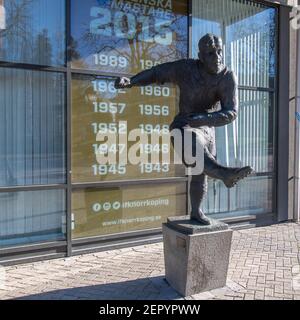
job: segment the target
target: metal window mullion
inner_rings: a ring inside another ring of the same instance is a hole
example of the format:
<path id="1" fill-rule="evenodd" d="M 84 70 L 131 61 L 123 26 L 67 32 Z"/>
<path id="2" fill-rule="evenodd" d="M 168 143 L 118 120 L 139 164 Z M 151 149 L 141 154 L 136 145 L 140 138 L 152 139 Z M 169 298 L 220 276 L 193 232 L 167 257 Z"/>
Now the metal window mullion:
<path id="1" fill-rule="evenodd" d="M 66 86 L 66 114 L 67 124 L 66 153 L 67 181 L 66 204 L 66 230 L 67 252 L 67 256 L 72 256 L 72 194 L 71 159 L 72 152 L 71 127 L 72 113 L 71 106 L 71 82 L 72 78 L 71 69 L 71 19 L 70 14 L 71 8 L 71 4 L 70 0 L 66 0 L 66 57 L 67 61 Z"/>
<path id="2" fill-rule="evenodd" d="M 193 56 L 193 28 L 192 30 L 193 22 L 193 0 L 188 0 L 188 13 L 187 11 L 188 19 L 188 35 L 187 33 L 188 41 L 188 58 L 192 58 Z M 190 182 L 189 184 L 189 179 L 187 176 L 186 181 L 186 213 L 184 214 L 188 215 L 189 213 L 190 206 L 189 199 L 189 188 Z"/>
<path id="3" fill-rule="evenodd" d="M 192 58 L 193 52 L 192 54 L 193 49 L 192 44 L 193 46 L 192 31 L 192 16 L 193 0 L 188 0 L 188 10 L 187 14 L 188 20 L 188 31 L 187 35 L 188 41 L 188 58 Z"/>
<path id="4" fill-rule="evenodd" d="M 102 188 L 123 187 L 127 186 L 144 185 L 162 184 L 177 183 L 181 183 L 186 182 L 188 181 L 188 177 L 182 177 L 176 178 L 161 178 L 142 180 L 120 180 L 110 181 L 96 182 L 78 183 L 74 183 L 72 184 L 72 188 L 73 190 L 78 189 L 93 188 L 104 189 Z"/>
<path id="5" fill-rule="evenodd" d="M 258 91 L 274 93 L 275 92 L 275 88 L 267 88 L 251 86 L 238 85 L 238 89 L 241 90 Z"/>
<path id="6" fill-rule="evenodd" d="M 1 193 L 12 192 L 16 192 L 35 191 L 44 190 L 63 189 L 67 189 L 67 185 L 65 184 L 54 184 L 50 185 L 30 185 L 16 186 L 0 187 L 0 195 Z"/>
<path id="7" fill-rule="evenodd" d="M 278 86 L 277 119 L 276 128 L 278 128 L 277 133 L 277 162 L 276 166 L 277 172 L 277 197 L 275 198 L 277 201 L 277 221 L 279 222 L 286 221 L 288 217 L 288 179 L 289 147 L 289 115 L 286 109 L 289 104 L 289 60 L 290 54 L 289 39 L 290 29 L 289 20 L 290 8 L 281 6 L 279 12 L 279 26 L 278 30 L 279 34 L 279 44 L 280 46 L 278 54 Z"/>
<path id="8" fill-rule="evenodd" d="M 51 66 L 47 66 L 32 64 L 28 63 L 8 62 L 0 61 L 0 67 L 3 68 L 15 69 L 30 70 L 39 71 L 52 72 L 65 73 L 67 69 L 66 68 L 66 67 Z"/>
<path id="9" fill-rule="evenodd" d="M 116 78 L 118 76 L 119 77 L 124 77 L 122 76 L 128 77 L 132 77 L 132 75 L 131 73 L 119 72 L 118 75 L 115 74 L 117 73 L 106 71 L 101 71 L 90 69 L 92 70 L 82 69 L 72 68 L 70 67 L 72 74 L 76 74 L 92 76 L 99 77 L 112 77 Z"/>
<path id="10" fill-rule="evenodd" d="M 299 181 L 300 167 L 299 156 L 300 158 L 300 128 L 299 121 L 295 121 L 295 127 L 294 131 L 295 139 L 294 146 L 295 150 L 294 161 L 294 193 L 293 206 L 294 204 L 293 213 L 293 219 L 298 223 L 300 219 L 300 208 L 299 197 L 300 185 Z M 300 113 L 300 96 L 299 98 L 300 90 L 300 31 L 297 30 L 296 46 L 297 50 L 296 53 L 297 57 L 296 74 L 296 99 L 295 103 L 296 107 L 296 112 Z"/>

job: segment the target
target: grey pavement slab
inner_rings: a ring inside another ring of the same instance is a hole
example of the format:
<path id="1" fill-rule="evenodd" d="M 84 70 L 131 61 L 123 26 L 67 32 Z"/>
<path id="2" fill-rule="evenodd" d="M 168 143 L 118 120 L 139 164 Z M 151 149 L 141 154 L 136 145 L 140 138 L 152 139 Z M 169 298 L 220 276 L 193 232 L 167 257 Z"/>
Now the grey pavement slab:
<path id="1" fill-rule="evenodd" d="M 180 299 L 197 300 L 251 300 L 255 299 L 276 300 L 287 299 L 300 300 L 300 225 L 295 223 L 285 223 L 265 227 L 234 231 L 233 234 L 227 282 L 225 287 L 186 297 L 181 296 L 169 286 L 165 279 L 163 248 L 163 244 L 159 243 L 109 251 L 14 266 L 0 267 L 0 299 L 36 299 L 43 300 L 54 299 L 63 300 L 70 299 L 125 300 L 148 299 L 176 300 Z"/>

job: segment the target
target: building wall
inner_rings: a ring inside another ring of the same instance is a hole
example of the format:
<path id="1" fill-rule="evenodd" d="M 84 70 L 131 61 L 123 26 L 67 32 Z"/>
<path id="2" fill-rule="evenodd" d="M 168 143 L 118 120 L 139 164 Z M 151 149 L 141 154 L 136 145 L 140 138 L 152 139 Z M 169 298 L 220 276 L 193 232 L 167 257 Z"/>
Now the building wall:
<path id="1" fill-rule="evenodd" d="M 299 166 L 299 154 L 300 156 L 299 149 L 300 151 L 299 144 L 300 140 L 299 131 L 299 122 L 295 116 L 295 112 L 299 113 L 300 109 L 300 104 L 299 95 L 300 89 L 299 85 L 300 83 L 299 79 L 300 73 L 300 46 L 299 48 L 300 40 L 299 42 L 300 33 L 299 28 L 297 31 L 293 30 L 296 35 L 295 38 L 296 38 L 295 43 L 296 49 L 294 61 L 295 59 L 296 61 L 294 65 L 296 71 L 295 92 L 295 97 L 294 104 L 295 102 L 295 107 L 293 115 L 295 120 L 294 121 L 294 136 L 293 134 L 294 140 L 294 182 L 293 197 L 294 195 L 293 203 L 294 207 L 293 208 L 293 213 L 294 213 L 293 217 L 296 221 L 300 222 L 299 198 L 299 171 L 300 173 Z M 294 5 L 296 5 L 297 1 L 294 0 Z M 300 1 L 298 1 L 298 5 L 300 5 Z M 291 119 L 291 126 L 293 121 Z"/>
<path id="2" fill-rule="evenodd" d="M 289 59 L 290 66 L 289 71 L 290 75 L 289 80 L 289 101 L 290 101 L 287 112 L 289 112 L 289 152 L 288 157 L 289 157 L 288 190 L 288 211 L 287 216 L 288 220 L 299 220 L 299 214 L 297 208 L 297 202 L 295 197 L 298 197 L 298 191 L 296 187 L 296 183 L 299 178 L 300 177 L 296 177 L 295 165 L 299 160 L 299 155 L 295 153 L 296 133 L 296 119 L 295 115 L 296 109 L 296 98 L 297 94 L 296 90 L 297 82 L 296 84 L 297 74 L 297 61 L 299 58 L 299 54 L 297 51 L 297 31 L 290 26 L 290 46 Z M 275 1 L 271 0 L 266 2 L 285 4 L 291 6 L 297 6 L 297 0 L 289 0 Z M 293 15 L 291 11 L 291 17 Z"/>
<path id="3" fill-rule="evenodd" d="M 297 31 L 291 27 L 290 30 L 290 93 L 289 116 L 289 185 L 289 204 L 288 219 L 293 220 L 295 216 L 295 195 L 297 194 L 295 188 L 295 140 L 295 128 L 296 120 L 295 116 L 296 108 L 296 90 L 297 52 Z M 287 1 L 289 5 L 296 5 L 297 1 L 295 0 Z"/>

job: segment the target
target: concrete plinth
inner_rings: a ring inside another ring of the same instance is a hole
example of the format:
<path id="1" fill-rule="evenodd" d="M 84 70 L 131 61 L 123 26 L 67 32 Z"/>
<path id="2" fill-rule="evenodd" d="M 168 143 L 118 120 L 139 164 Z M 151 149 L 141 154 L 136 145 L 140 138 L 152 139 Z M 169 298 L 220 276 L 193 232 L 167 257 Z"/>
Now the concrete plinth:
<path id="1" fill-rule="evenodd" d="M 214 289 L 224 287 L 226 283 L 232 236 L 232 232 L 226 224 L 212 219 L 212 224 L 209 226 L 204 226 L 194 221 L 190 220 L 188 216 L 169 218 L 167 223 L 163 224 L 164 253 L 165 261 L 166 279 L 171 286 L 183 296 L 187 296 Z"/>

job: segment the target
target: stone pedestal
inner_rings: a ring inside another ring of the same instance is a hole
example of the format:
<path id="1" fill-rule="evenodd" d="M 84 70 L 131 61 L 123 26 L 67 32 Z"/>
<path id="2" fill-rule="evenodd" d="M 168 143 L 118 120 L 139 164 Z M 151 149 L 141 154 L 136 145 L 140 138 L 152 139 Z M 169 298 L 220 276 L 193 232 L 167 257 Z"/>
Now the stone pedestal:
<path id="1" fill-rule="evenodd" d="M 167 223 L 163 224 L 164 253 L 165 261 L 166 279 L 171 286 L 183 296 L 187 296 L 214 289 L 224 287 L 226 283 L 232 235 L 232 230 L 229 229 L 227 224 L 211 219 L 212 224 L 209 226 L 204 226 L 192 220 L 187 216 L 175 217 L 169 218 Z"/>

